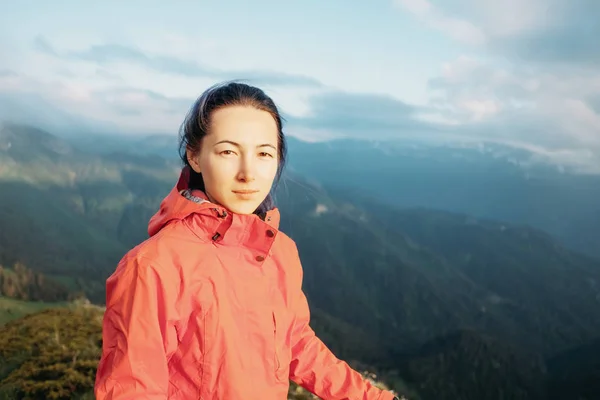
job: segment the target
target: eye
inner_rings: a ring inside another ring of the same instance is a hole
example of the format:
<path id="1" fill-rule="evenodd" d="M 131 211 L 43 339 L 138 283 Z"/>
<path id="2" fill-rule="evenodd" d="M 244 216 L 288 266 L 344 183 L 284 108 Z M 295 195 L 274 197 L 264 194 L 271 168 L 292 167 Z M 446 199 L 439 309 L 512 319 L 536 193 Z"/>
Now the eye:
<path id="1" fill-rule="evenodd" d="M 267 152 L 260 152 L 259 155 L 261 157 L 271 157 L 272 159 L 273 155 Z"/>
<path id="2" fill-rule="evenodd" d="M 231 150 L 224 150 L 220 152 L 221 155 L 225 155 L 226 156 L 236 154 Z"/>

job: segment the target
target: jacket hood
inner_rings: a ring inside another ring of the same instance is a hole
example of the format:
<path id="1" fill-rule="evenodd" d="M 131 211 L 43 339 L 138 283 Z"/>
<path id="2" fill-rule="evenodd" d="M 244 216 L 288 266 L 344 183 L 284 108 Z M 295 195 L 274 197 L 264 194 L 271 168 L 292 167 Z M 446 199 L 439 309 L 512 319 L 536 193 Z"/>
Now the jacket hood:
<path id="1" fill-rule="evenodd" d="M 231 212 L 222 206 L 210 202 L 204 192 L 200 190 L 191 190 L 188 186 L 190 171 L 189 167 L 186 166 L 182 168 L 178 181 L 166 197 L 162 201 L 158 210 L 151 218 L 148 225 L 148 232 L 149 236 L 154 236 L 163 228 L 171 222 L 175 221 L 182 220 L 193 214 L 208 214 L 217 216 L 221 216 Z M 279 226 L 280 215 L 278 209 L 275 208 L 260 216 L 255 214 L 247 215 L 238 215 L 239 218 L 246 219 L 260 219 L 266 222 L 277 230 Z"/>

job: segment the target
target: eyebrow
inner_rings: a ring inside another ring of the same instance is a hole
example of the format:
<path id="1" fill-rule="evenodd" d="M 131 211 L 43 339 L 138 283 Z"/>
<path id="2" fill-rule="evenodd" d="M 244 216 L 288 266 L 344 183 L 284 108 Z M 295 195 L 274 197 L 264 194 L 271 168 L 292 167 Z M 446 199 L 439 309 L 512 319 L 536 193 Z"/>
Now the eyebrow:
<path id="1" fill-rule="evenodd" d="M 237 147 L 241 147 L 240 144 L 229 140 L 223 140 L 216 143 L 215 146 L 219 144 L 226 143 L 232 144 L 233 145 Z M 257 146 L 257 148 L 264 147 L 270 147 L 276 150 L 277 150 L 275 146 L 271 144 L 267 143 L 265 144 L 261 144 Z"/>

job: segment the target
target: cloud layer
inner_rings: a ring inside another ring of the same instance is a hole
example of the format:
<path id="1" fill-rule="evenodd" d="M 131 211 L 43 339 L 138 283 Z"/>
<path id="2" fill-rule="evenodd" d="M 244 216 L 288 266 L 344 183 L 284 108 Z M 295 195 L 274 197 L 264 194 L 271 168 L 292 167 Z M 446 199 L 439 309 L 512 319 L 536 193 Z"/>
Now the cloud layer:
<path id="1" fill-rule="evenodd" d="M 49 117 L 57 127 L 62 114 L 66 126 L 74 126 L 74 120 L 100 121 L 124 131 L 142 133 L 175 132 L 198 94 L 215 81 L 239 79 L 264 87 L 283 108 L 289 134 L 312 140 L 323 140 L 341 137 L 376 139 L 418 139 L 433 142 L 501 143 L 533 152 L 538 159 L 573 166 L 582 171 L 600 171 L 600 40 L 600 2 L 593 0 L 446 0 L 389 0 L 395 15 L 406 17 L 441 43 L 458 48 L 424 83 L 428 93 L 421 105 L 404 101 L 402 90 L 413 83 L 402 71 L 383 78 L 378 75 L 387 59 L 371 59 L 372 76 L 364 76 L 365 81 L 382 82 L 388 79 L 395 90 L 355 91 L 327 84 L 327 79 L 286 73 L 284 68 L 268 68 L 274 63 L 260 61 L 262 57 L 243 63 L 247 68 L 218 68 L 209 64 L 220 59 L 215 51 L 211 57 L 197 57 L 193 37 L 183 37 L 185 51 L 171 51 L 163 46 L 145 47 L 126 41 L 83 41 L 67 46 L 59 37 L 38 35 L 29 44 L 35 60 L 49 75 L 44 79 L 14 67 L 0 69 L 0 100 L 10 116 L 36 115 L 39 120 Z M 439 49 L 419 43 L 409 57 L 425 57 Z M 328 68 L 337 71 L 352 71 L 353 65 L 347 61 L 335 64 L 330 57 Z M 369 48 L 357 44 L 355 58 L 362 61 L 369 57 Z M 233 65 L 236 53 L 231 48 L 230 59 L 220 65 Z M 318 66 L 325 58 L 316 57 L 308 62 Z M 29 107 L 25 114 L 14 111 Z M 261 55 L 274 53 L 263 49 Z"/>
<path id="2" fill-rule="evenodd" d="M 579 170 L 600 171 L 600 55 L 600 2 L 593 0 L 509 0 L 502 2 L 491 0 L 454 0 L 434 3 L 427 0 L 395 0 L 393 5 L 412 13 L 415 17 L 443 34 L 448 35 L 468 45 L 463 55 L 445 64 L 440 75 L 429 80 L 430 104 L 447 122 L 455 126 L 457 137 L 497 142 L 528 149 L 553 162 L 575 165 Z"/>
<path id="3" fill-rule="evenodd" d="M 392 0 L 395 7 L 410 12 L 420 21 L 444 34 L 470 45 L 519 60 L 566 64 L 600 64 L 600 43 L 597 39 L 600 35 L 600 2 L 593 0 L 451 0 L 434 2 L 429 0 Z"/>
<path id="4" fill-rule="evenodd" d="M 241 79 L 250 81 L 257 85 L 283 85 L 317 87 L 324 86 L 318 80 L 310 77 L 273 71 L 251 70 L 222 70 L 203 65 L 193 60 L 187 60 L 171 56 L 155 55 L 149 55 L 133 47 L 117 44 L 92 45 L 88 49 L 61 52 L 57 50 L 42 36 L 37 36 L 34 43 L 37 50 L 49 55 L 67 60 L 78 61 L 84 61 L 104 65 L 120 63 L 128 63 L 137 65 L 156 72 L 191 77 L 205 77 L 217 80 Z"/>

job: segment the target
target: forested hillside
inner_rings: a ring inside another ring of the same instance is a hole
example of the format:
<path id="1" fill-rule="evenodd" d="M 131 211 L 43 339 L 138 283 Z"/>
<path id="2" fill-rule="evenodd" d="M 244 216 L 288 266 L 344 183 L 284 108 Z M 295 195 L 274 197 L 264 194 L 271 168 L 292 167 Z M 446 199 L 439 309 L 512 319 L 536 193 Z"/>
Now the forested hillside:
<path id="1" fill-rule="evenodd" d="M 600 262 L 569 250 L 549 234 L 526 226 L 427 209 L 402 209 L 341 189 L 316 184 L 289 172 L 275 194 L 282 213 L 281 229 L 297 241 L 305 272 L 304 288 L 313 312 L 312 325 L 338 356 L 374 367 L 382 380 L 416 399 L 545 399 L 548 387 L 563 393 L 592 378 L 583 366 L 577 376 L 566 375 L 563 365 L 586 366 L 591 360 L 573 349 L 600 337 L 599 292 L 595 282 L 600 282 Z M 101 155 L 83 152 L 47 132 L 30 127 L 9 125 L 0 130 L 0 264 L 12 267 L 3 280 L 12 282 L 2 295 L 33 300 L 69 300 L 81 292 L 100 307 L 104 299 L 104 282 L 126 250 L 146 238 L 147 221 L 177 179 L 179 164 L 156 157 L 117 153 Z M 85 362 L 60 346 L 52 349 L 53 358 L 65 352 L 63 363 L 53 371 L 55 379 L 73 378 L 78 392 L 85 393 L 92 371 L 91 352 Z M 49 375 L 39 358 L 25 352 L 16 362 L 11 352 L 11 368 L 0 375 L 0 386 Z M 69 315 L 65 308 L 16 320 L 4 330 L 40 318 Z M 14 271 L 25 271 L 21 265 L 31 270 L 15 280 Z M 89 335 L 98 335 L 98 325 L 90 327 Z M 549 358 L 554 368 L 547 372 Z"/>

